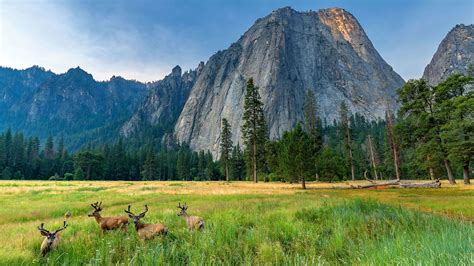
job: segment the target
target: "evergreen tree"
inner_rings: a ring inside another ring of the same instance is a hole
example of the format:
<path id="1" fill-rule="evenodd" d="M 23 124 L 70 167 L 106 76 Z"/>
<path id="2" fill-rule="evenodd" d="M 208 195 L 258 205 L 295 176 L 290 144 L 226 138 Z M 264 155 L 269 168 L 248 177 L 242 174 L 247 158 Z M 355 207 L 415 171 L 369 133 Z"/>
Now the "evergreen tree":
<path id="1" fill-rule="evenodd" d="M 74 175 L 74 180 L 84 180 L 85 176 L 84 172 L 81 167 L 77 167 L 75 170 Z"/>
<path id="2" fill-rule="evenodd" d="M 343 135 L 344 145 L 345 150 L 347 154 L 347 158 L 351 171 L 351 178 L 354 182 L 355 178 L 355 168 L 353 156 L 352 137 L 351 128 L 351 124 L 349 118 L 349 113 L 348 108 L 345 102 L 341 102 L 340 107 L 339 113 L 340 119 L 340 123 L 339 121 L 341 135 Z"/>
<path id="3" fill-rule="evenodd" d="M 447 141 L 447 147 L 449 158 L 460 163 L 462 167 L 464 183 L 470 185 L 469 166 L 474 156 L 474 90 L 472 90 L 474 78 L 461 75 L 452 75 L 443 82 L 437 85 L 435 89 L 437 108 L 437 115 L 440 116 L 445 123 L 441 127 L 441 137 Z"/>
<path id="4" fill-rule="evenodd" d="M 315 97 L 311 90 L 308 91 L 305 97 L 304 108 L 304 124 L 305 130 L 309 135 L 312 141 L 312 145 L 313 152 L 316 156 L 320 151 L 322 147 L 322 133 L 321 131 L 322 127 L 322 123 L 320 119 L 317 114 L 318 110 Z"/>
<path id="5" fill-rule="evenodd" d="M 265 153 L 265 145 L 267 138 L 267 132 L 263 108 L 263 103 L 258 92 L 259 88 L 254 86 L 253 79 L 249 79 L 247 83 L 246 92 L 244 102 L 243 124 L 241 129 L 245 146 L 246 147 L 247 161 L 252 174 L 253 181 L 258 183 L 257 176 L 257 171 L 262 169 L 266 166 L 264 165 Z"/>
<path id="6" fill-rule="evenodd" d="M 230 125 L 227 120 L 228 119 L 223 118 L 222 121 L 221 135 L 220 152 L 221 156 L 220 158 L 222 165 L 224 169 L 225 177 L 226 181 L 229 182 L 229 163 L 233 144 L 231 139 L 232 135 L 230 127 Z"/>
<path id="7" fill-rule="evenodd" d="M 53 159 L 54 155 L 54 148 L 53 137 L 50 135 L 47 140 L 45 148 L 44 153 L 45 158 L 49 159 Z"/>
<path id="8" fill-rule="evenodd" d="M 146 159 L 143 166 L 143 170 L 141 173 L 142 179 L 145 180 L 156 180 L 158 171 L 157 170 L 156 159 L 155 154 L 153 151 L 149 151 Z"/>
<path id="9" fill-rule="evenodd" d="M 399 112 L 402 120 L 399 124 L 399 130 L 405 138 L 412 142 L 417 148 L 415 152 L 418 159 L 421 162 L 425 161 L 433 166 L 433 161 L 440 158 L 444 163 L 450 184 L 455 184 L 451 163 L 448 157 L 445 140 L 441 136 L 441 125 L 444 123 L 443 118 L 436 113 L 435 91 L 422 79 L 420 80 L 410 80 L 402 87 L 397 91 L 401 105 Z M 426 168 L 431 167 L 428 164 Z"/>
<path id="10" fill-rule="evenodd" d="M 233 148 L 230 161 L 230 176 L 232 180 L 243 180 L 243 177 L 245 177 L 245 160 L 244 155 L 238 143 L 237 144 L 234 148 Z"/>

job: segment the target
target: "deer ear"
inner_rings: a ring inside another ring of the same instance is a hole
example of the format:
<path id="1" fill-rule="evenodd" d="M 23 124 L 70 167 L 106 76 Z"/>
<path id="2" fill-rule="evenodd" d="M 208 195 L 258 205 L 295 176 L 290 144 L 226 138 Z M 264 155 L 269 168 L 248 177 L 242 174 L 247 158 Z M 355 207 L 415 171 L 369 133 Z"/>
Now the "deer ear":
<path id="1" fill-rule="evenodd" d="M 40 231 L 41 235 L 44 236 L 48 236 L 48 234 L 46 232 L 42 231 Z"/>

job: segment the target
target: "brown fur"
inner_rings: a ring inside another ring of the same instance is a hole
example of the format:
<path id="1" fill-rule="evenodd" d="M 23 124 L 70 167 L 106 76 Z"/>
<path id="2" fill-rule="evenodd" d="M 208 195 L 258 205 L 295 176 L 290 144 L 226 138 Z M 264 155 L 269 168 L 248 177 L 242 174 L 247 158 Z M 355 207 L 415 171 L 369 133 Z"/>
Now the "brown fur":
<path id="1" fill-rule="evenodd" d="M 148 210 L 148 208 L 146 204 L 145 207 L 145 211 L 137 215 L 136 215 L 130 211 L 131 206 L 129 205 L 127 210 L 125 210 L 125 211 L 133 221 L 134 222 L 137 233 L 142 240 L 146 240 L 153 239 L 155 236 L 160 235 L 166 235 L 168 231 L 164 224 L 144 224 L 140 222 L 140 218 L 141 220 L 145 215 Z"/>
<path id="2" fill-rule="evenodd" d="M 167 228 L 162 224 L 140 224 L 137 229 L 137 226 L 135 226 L 138 234 L 139 236 L 142 240 L 147 240 L 152 239 L 156 236 L 159 235 L 166 235 L 167 233 Z"/>
<path id="3" fill-rule="evenodd" d="M 123 216 L 113 217 L 101 217 L 99 213 L 96 214 L 98 215 L 94 215 L 95 221 L 99 224 L 100 228 L 104 231 L 110 230 L 114 230 L 120 228 L 124 230 L 128 229 L 127 228 L 128 222 L 128 217 Z"/>
<path id="4" fill-rule="evenodd" d="M 178 203 L 180 204 L 176 207 L 180 209 L 180 214 L 179 212 L 178 216 L 182 216 L 185 220 L 189 230 L 191 231 L 196 229 L 197 230 L 202 230 L 204 227 L 204 220 L 202 217 L 196 216 L 191 216 L 186 213 L 188 206 L 187 208 L 186 202 L 182 207 L 180 203 Z"/>
<path id="5" fill-rule="evenodd" d="M 51 232 L 44 228 L 44 224 L 42 223 L 38 228 L 38 229 L 43 237 L 44 236 L 40 249 L 41 251 L 41 255 L 44 256 L 50 251 L 51 251 L 55 249 L 59 246 L 60 240 L 59 232 L 67 228 L 67 225 L 65 220 L 63 223 L 63 227 L 58 228 L 57 230 L 51 233 Z"/>
<path id="6" fill-rule="evenodd" d="M 45 237 L 41 245 L 41 253 L 43 256 L 50 251 L 55 250 L 58 246 L 60 242 L 60 238 L 59 234 L 58 234 L 51 244 L 52 245 L 49 245 L 47 237 Z"/>
<path id="7" fill-rule="evenodd" d="M 114 230 L 120 228 L 127 231 L 128 219 L 126 216 L 108 217 L 102 217 L 100 213 L 102 210 L 101 206 L 101 202 L 97 202 L 90 205 L 95 209 L 92 213 L 87 216 L 92 217 L 94 217 L 96 221 L 99 225 L 102 230 L 105 231 L 110 230 Z"/>

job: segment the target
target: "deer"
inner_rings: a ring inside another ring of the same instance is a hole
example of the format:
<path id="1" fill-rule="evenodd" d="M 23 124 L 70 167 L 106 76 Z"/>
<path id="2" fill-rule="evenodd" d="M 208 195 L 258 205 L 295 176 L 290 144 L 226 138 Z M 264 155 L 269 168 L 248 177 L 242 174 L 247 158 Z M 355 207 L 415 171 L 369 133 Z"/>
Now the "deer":
<path id="1" fill-rule="evenodd" d="M 111 217 L 102 217 L 100 213 L 102 210 L 102 202 L 97 202 L 90 205 L 94 208 L 94 211 L 87 216 L 92 217 L 94 217 L 96 221 L 99 225 L 102 230 L 102 231 L 113 230 L 120 228 L 126 231 L 129 222 L 127 217 L 125 216 Z"/>
<path id="2" fill-rule="evenodd" d="M 153 239 L 155 236 L 160 235 L 167 235 L 168 231 L 168 229 L 162 224 L 145 224 L 140 221 L 145 215 L 148 211 L 148 207 L 149 206 L 145 205 L 145 210 L 141 213 L 139 215 L 135 215 L 135 214 L 131 212 L 131 205 L 128 205 L 128 209 L 124 210 L 133 221 L 135 226 L 135 228 L 139 236 L 142 240 L 146 240 Z"/>
<path id="3" fill-rule="evenodd" d="M 178 214 L 178 216 L 180 216 L 184 218 L 188 227 L 189 230 L 191 231 L 195 229 L 200 230 L 202 230 L 204 227 L 204 219 L 201 217 L 195 216 L 191 216 L 187 214 L 187 211 L 188 207 L 186 203 L 183 203 L 185 204 L 181 206 L 180 202 L 177 207 L 178 209 L 179 207 L 180 211 Z"/>
<path id="4" fill-rule="evenodd" d="M 58 233 L 63 230 L 67 228 L 67 226 L 66 221 L 64 221 L 63 225 L 64 226 L 59 228 L 52 233 L 48 230 L 44 228 L 44 223 L 40 223 L 42 224 L 36 228 L 40 231 L 41 235 L 45 237 L 42 243 L 40 248 L 42 257 L 43 256 L 45 256 L 48 252 L 57 248 L 60 242 L 60 237 Z"/>

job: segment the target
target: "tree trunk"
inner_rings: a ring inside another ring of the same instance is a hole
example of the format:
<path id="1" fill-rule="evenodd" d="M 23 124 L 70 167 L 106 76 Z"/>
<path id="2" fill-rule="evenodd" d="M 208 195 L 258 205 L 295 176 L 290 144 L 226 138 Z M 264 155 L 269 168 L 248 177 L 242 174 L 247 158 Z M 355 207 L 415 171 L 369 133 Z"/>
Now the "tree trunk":
<path id="1" fill-rule="evenodd" d="M 226 181 L 229 182 L 229 173 L 228 162 L 226 162 L 225 165 L 225 171 Z"/>
<path id="2" fill-rule="evenodd" d="M 378 180 L 378 176 L 376 167 L 375 158 L 372 141 L 371 139 L 371 135 L 368 136 L 369 143 L 369 147 L 371 160 L 374 173 L 375 180 Z"/>
<path id="3" fill-rule="evenodd" d="M 435 170 L 431 167 L 428 168 L 428 169 L 430 176 L 431 180 L 435 180 L 434 171 Z"/>
<path id="4" fill-rule="evenodd" d="M 395 140 L 393 129 L 393 123 L 392 116 L 390 112 L 388 112 L 387 115 L 387 131 L 389 140 L 389 144 L 392 154 L 394 162 L 395 172 L 397 181 L 401 179 L 401 175 L 400 170 L 401 166 L 398 149 Z"/>
<path id="5" fill-rule="evenodd" d="M 428 170 L 431 180 L 434 180 L 435 179 L 434 174 L 434 169 L 430 166 L 429 165 Z M 431 159 L 431 156 L 429 155 L 427 155 L 427 159 L 426 157 L 428 163 L 430 163 Z"/>
<path id="6" fill-rule="evenodd" d="M 305 178 L 303 177 L 301 178 L 302 182 L 302 189 L 306 189 Z"/>
<path id="7" fill-rule="evenodd" d="M 464 184 L 470 184 L 469 171 L 469 163 L 466 163 L 463 167 L 463 174 Z"/>
<path id="8" fill-rule="evenodd" d="M 256 160 L 257 162 L 256 157 L 256 138 L 253 143 L 253 167 L 252 165 L 253 169 L 253 178 L 255 183 L 257 183 L 258 182 L 257 177 L 257 165 Z"/>
<path id="9" fill-rule="evenodd" d="M 447 173 L 450 185 L 451 184 L 456 184 L 456 182 L 453 175 L 452 169 L 450 163 L 450 161 L 446 158 L 445 157 L 444 162 Z"/>
<path id="10" fill-rule="evenodd" d="M 351 177 L 352 181 L 355 181 L 355 168 L 353 160 L 352 148 L 351 141 L 349 125 L 347 126 L 347 130 L 346 132 L 348 145 L 349 159 L 351 167 Z"/>

